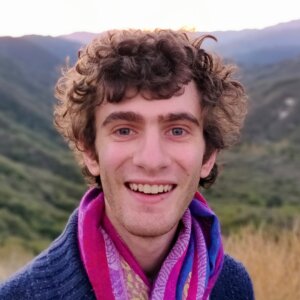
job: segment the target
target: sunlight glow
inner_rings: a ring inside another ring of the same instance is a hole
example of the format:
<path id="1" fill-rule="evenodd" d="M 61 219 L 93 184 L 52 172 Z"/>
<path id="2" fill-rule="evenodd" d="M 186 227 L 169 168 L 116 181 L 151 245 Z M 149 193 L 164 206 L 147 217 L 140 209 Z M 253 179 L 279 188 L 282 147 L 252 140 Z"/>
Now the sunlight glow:
<path id="1" fill-rule="evenodd" d="M 56 35 L 67 34 L 78 31 L 100 32 L 104 30 L 116 28 L 169 28 L 178 29 L 183 27 L 192 28 L 199 31 L 238 30 L 249 28 L 261 28 L 296 19 L 300 19 L 300 13 L 298 0 L 273 1 L 255 0 L 248 1 L 230 0 L 225 1 L 219 0 L 187 0 L 183 1 L 167 0 L 154 0 L 150 1 L 134 0 L 111 0 L 107 1 L 93 0 L 80 1 L 76 0 L 9 0 L 1 3 L 0 24 L 0 36 L 8 35 L 19 36 L 27 34 Z"/>

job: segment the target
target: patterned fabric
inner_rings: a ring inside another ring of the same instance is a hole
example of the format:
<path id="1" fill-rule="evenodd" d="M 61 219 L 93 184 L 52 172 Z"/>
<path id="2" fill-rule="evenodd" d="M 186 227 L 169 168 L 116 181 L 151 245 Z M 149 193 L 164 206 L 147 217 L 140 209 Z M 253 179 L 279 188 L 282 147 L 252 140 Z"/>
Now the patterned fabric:
<path id="1" fill-rule="evenodd" d="M 98 299 L 149 299 L 153 300 L 172 299 L 200 299 L 204 300 L 208 298 L 220 272 L 223 261 L 223 250 L 218 219 L 211 210 L 202 196 L 198 192 L 181 219 L 182 225 L 177 240 L 165 260 L 153 284 L 147 278 L 133 256 L 109 223 L 104 213 L 104 195 L 97 189 L 92 189 L 86 193 L 81 202 L 79 210 L 78 234 L 81 257 L 97 298 Z"/>
<path id="2" fill-rule="evenodd" d="M 127 293 L 129 299 L 133 299 L 133 300 L 137 299 L 141 300 L 145 300 L 149 298 L 149 288 L 143 281 L 134 271 L 126 261 L 121 257 L 121 264 L 125 281 L 126 285 Z"/>
<path id="3" fill-rule="evenodd" d="M 107 259 L 110 277 L 112 285 L 112 289 L 115 299 L 148 299 L 150 288 L 143 281 L 139 275 L 134 271 L 126 261 L 120 254 L 109 236 L 106 231 L 101 228 L 101 233 L 103 234 L 107 256 Z"/>

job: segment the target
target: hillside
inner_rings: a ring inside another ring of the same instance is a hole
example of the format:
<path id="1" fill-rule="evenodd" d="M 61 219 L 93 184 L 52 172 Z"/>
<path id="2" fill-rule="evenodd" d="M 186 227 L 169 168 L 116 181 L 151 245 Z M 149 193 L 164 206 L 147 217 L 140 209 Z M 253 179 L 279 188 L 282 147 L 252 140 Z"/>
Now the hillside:
<path id="1" fill-rule="evenodd" d="M 245 125 L 240 145 L 231 152 L 225 153 L 220 161 L 224 169 L 214 189 L 208 192 L 209 196 L 213 199 L 218 211 L 223 217 L 223 222 L 227 228 L 233 228 L 249 222 L 271 224 L 281 226 L 292 226 L 294 219 L 299 219 L 300 213 L 300 171 L 300 55 L 299 57 L 272 65 L 248 69 L 242 69 L 242 76 L 249 95 L 249 112 Z"/>
<path id="2" fill-rule="evenodd" d="M 80 172 L 65 144 L 56 132 L 52 124 L 53 87 L 67 56 L 73 61 L 81 44 L 62 38 L 27 36 L 20 38 L 0 37 L 0 244 L 6 243 L 10 236 L 18 237 L 29 247 L 38 250 L 61 231 L 68 215 L 76 207 L 85 187 Z M 300 212 L 300 187 L 298 183 L 300 179 L 300 94 L 300 46 L 291 44 L 295 38 L 291 38 L 289 57 L 285 58 L 285 52 L 270 59 L 270 48 L 268 43 L 261 47 L 262 63 L 258 60 L 252 64 L 248 53 L 240 63 L 241 69 L 240 75 L 249 93 L 250 101 L 250 109 L 243 134 L 242 143 L 231 152 L 225 153 L 219 160 L 224 169 L 215 187 L 205 193 L 221 217 L 225 233 L 250 222 L 257 224 L 263 223 L 289 227 Z M 252 43 L 251 34 L 257 41 L 274 40 L 278 37 L 279 29 L 270 28 L 265 30 L 252 32 L 223 32 L 224 40 L 223 50 L 228 47 L 227 53 L 242 53 L 246 46 L 240 40 L 248 41 L 250 53 Z M 290 27 L 298 29 L 296 22 Z M 291 37 L 296 33 L 291 30 Z M 288 27 L 285 23 L 283 30 Z"/>
<path id="3" fill-rule="evenodd" d="M 31 42 L 31 37 L 17 39 L 9 38 L 0 38 L 0 195 L 0 243 L 5 241 L 7 237 L 12 235 L 32 241 L 52 239 L 59 233 L 64 224 L 69 213 L 77 204 L 76 200 L 80 197 L 84 188 L 80 172 L 73 162 L 73 158 L 62 139 L 58 136 L 52 124 L 52 108 L 54 103 L 53 92 L 53 86 L 58 75 L 60 67 L 64 64 L 64 56 L 68 50 L 72 49 L 75 44 L 50 38 L 34 39 L 39 41 Z M 44 43 L 64 44 L 66 48 L 55 56 L 53 50 Z M 40 248 L 37 243 L 31 245 Z"/>

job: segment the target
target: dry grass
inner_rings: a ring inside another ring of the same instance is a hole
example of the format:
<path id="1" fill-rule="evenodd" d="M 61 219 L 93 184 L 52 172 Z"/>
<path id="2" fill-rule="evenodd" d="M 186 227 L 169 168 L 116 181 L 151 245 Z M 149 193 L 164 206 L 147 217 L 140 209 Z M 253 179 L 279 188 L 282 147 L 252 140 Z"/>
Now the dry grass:
<path id="1" fill-rule="evenodd" d="M 17 270 L 31 260 L 33 256 L 34 255 L 23 247 L 21 242 L 17 240 L 10 240 L 6 245 L 1 247 L 0 250 L 0 281 L 4 280 L 7 278 Z"/>
<path id="2" fill-rule="evenodd" d="M 289 231 L 285 231 L 269 234 L 264 230 L 256 231 L 249 228 L 245 229 L 238 235 L 231 236 L 225 240 L 225 247 L 226 251 L 239 260 L 243 262 L 249 272 L 252 279 L 257 300 L 293 300 L 300 299 L 300 230 L 296 230 Z"/>

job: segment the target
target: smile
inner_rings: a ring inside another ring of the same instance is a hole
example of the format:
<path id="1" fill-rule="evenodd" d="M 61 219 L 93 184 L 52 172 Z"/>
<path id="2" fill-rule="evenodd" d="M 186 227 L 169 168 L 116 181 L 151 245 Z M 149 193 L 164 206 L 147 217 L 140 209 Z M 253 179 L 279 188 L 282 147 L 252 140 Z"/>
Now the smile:
<path id="1" fill-rule="evenodd" d="M 162 185 L 154 184 L 149 185 L 151 184 L 132 183 L 128 183 L 127 185 L 132 191 L 139 192 L 146 194 L 157 194 L 169 192 L 176 186 L 171 184 Z"/>

